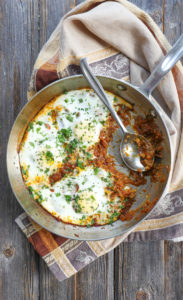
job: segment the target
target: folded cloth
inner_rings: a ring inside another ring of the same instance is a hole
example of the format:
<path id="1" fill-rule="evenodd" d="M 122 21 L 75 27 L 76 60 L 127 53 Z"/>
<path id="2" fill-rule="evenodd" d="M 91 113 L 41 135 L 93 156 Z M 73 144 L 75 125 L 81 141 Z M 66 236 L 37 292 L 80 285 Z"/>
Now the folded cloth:
<path id="1" fill-rule="evenodd" d="M 79 63 L 80 57 L 87 57 L 94 74 L 111 76 L 120 79 L 126 79 L 137 85 L 141 84 L 170 47 L 165 37 L 150 16 L 126 0 L 111 1 L 97 0 L 90 0 L 81 4 L 64 16 L 51 36 L 40 52 L 34 66 L 28 93 L 29 99 L 39 90 L 48 84 L 60 78 L 80 73 Z M 45 261 L 58 280 L 63 280 L 69 277 L 98 257 L 106 253 L 124 241 L 134 241 L 181 238 L 183 234 L 183 188 L 183 173 L 180 167 L 183 162 L 183 147 L 181 113 L 183 109 L 183 69 L 180 61 L 160 83 L 153 95 L 163 109 L 164 117 L 170 132 L 174 158 L 174 170 L 169 192 L 153 211 L 148 219 L 142 222 L 133 232 L 103 241 L 90 242 L 71 240 L 52 234 L 39 226 L 24 214 L 18 217 L 16 221 L 36 250 Z"/>

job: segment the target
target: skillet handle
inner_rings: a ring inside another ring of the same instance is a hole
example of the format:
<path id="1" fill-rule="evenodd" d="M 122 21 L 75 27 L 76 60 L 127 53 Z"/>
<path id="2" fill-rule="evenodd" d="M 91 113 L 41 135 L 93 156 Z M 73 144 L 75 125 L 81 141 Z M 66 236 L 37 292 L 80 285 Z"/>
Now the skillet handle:
<path id="1" fill-rule="evenodd" d="M 182 34 L 177 41 L 173 46 L 166 56 L 161 60 L 144 83 L 139 89 L 140 91 L 148 97 L 149 97 L 151 93 L 158 84 L 161 79 L 168 73 L 180 58 L 182 57 L 183 53 L 183 34 Z"/>

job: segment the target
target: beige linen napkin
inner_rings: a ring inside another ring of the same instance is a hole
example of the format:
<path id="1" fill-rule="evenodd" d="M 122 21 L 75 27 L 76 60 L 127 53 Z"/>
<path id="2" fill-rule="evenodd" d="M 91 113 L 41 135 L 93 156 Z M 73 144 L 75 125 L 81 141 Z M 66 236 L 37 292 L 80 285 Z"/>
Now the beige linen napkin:
<path id="1" fill-rule="evenodd" d="M 118 78 L 128 78 L 135 84 L 141 84 L 170 47 L 166 39 L 158 27 L 148 15 L 134 5 L 125 0 L 112 1 L 90 0 L 81 4 L 64 16 L 51 36 L 40 52 L 35 64 L 31 79 L 28 95 L 29 99 L 39 90 L 51 82 L 80 72 L 79 59 L 86 56 L 94 72 L 100 75 L 106 75 Z M 172 192 L 183 187 L 183 173 L 180 167 L 183 162 L 183 146 L 181 116 L 183 109 L 183 71 L 181 63 L 178 63 L 160 83 L 157 90 L 154 94 L 155 99 L 162 106 L 164 113 L 164 117 L 170 132 L 175 162 L 173 176 L 169 190 L 170 194 L 165 198 L 149 219 L 142 222 L 127 239 L 127 234 L 100 242 L 85 242 L 73 241 L 55 236 L 38 226 L 24 215 L 18 217 L 16 221 L 59 280 L 62 280 L 69 277 L 93 260 L 114 248 L 125 239 L 130 240 L 148 239 L 151 232 L 156 232 L 155 238 L 172 238 L 173 232 L 177 238 L 183 234 L 183 215 L 182 208 L 183 204 L 182 197 L 183 192 Z M 168 209 L 173 206 L 173 211 Z M 165 203 L 169 203 L 168 208 Z"/>

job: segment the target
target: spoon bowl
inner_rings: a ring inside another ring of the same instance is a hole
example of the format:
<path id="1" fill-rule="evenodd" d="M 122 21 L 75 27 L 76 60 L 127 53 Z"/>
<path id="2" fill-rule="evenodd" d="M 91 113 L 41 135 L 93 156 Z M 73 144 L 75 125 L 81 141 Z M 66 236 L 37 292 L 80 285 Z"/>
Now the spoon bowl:
<path id="1" fill-rule="evenodd" d="M 141 135 L 139 135 L 131 133 L 126 133 L 123 137 L 123 138 L 120 145 L 120 153 L 122 158 L 124 162 L 128 167 L 129 168 L 135 171 L 142 172 L 149 170 L 152 166 L 154 162 L 154 151 L 152 145 Z"/>

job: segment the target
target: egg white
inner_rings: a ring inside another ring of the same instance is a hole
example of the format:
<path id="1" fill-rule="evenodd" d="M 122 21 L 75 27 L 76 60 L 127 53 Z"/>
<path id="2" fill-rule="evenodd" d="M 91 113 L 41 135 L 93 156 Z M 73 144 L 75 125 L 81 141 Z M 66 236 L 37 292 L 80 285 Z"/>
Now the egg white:
<path id="1" fill-rule="evenodd" d="M 100 168 L 96 175 L 92 166 L 87 167 L 83 169 L 76 168 L 72 174 L 57 182 L 52 186 L 49 181 L 49 176 L 64 165 L 64 160 L 67 156 L 65 145 L 71 143 L 75 138 L 78 142 L 78 146 L 71 154 L 83 158 L 87 150 L 93 158 L 91 147 L 99 141 L 100 132 L 106 125 L 107 120 L 109 116 L 109 112 L 96 95 L 89 89 L 84 89 L 80 90 L 75 90 L 59 96 L 54 99 L 41 110 L 30 124 L 22 142 L 19 154 L 23 177 L 26 185 L 30 190 L 35 200 L 38 200 L 43 207 L 54 216 L 65 222 L 82 225 L 93 225 L 94 220 L 98 224 L 104 224 L 109 222 L 110 218 L 114 211 L 113 207 L 115 203 L 111 204 L 106 189 L 110 180 L 108 172 Z M 64 129 L 69 130 L 69 135 L 65 138 L 65 142 L 61 142 L 63 137 L 59 138 L 59 133 Z M 109 100 L 113 103 L 114 99 L 114 94 L 107 92 Z M 57 111 L 57 115 L 53 118 L 52 113 L 53 109 Z M 76 198 L 80 211 L 75 210 Z M 121 201 L 116 197 L 116 203 Z"/>

